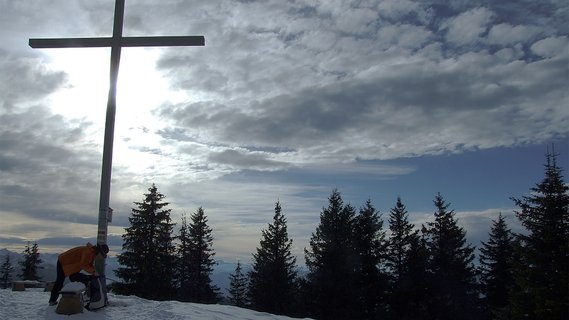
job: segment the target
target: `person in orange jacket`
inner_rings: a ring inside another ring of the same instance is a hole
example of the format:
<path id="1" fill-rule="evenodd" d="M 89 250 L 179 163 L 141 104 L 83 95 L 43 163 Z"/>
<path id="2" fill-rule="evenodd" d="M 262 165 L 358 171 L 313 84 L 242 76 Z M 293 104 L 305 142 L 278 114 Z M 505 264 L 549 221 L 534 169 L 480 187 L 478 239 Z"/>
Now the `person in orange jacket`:
<path id="1" fill-rule="evenodd" d="M 65 279 L 67 276 L 73 282 L 81 282 L 86 285 L 92 279 L 90 278 L 98 276 L 93 264 L 97 255 L 101 255 L 102 258 L 106 258 L 109 249 L 106 244 L 98 244 L 94 247 L 91 243 L 87 243 L 86 246 L 81 246 L 73 248 L 59 255 L 57 263 L 57 277 L 53 288 L 51 292 L 49 303 L 51 305 L 57 304 L 57 300 Z M 81 269 L 91 274 L 91 276 L 81 273 Z"/>

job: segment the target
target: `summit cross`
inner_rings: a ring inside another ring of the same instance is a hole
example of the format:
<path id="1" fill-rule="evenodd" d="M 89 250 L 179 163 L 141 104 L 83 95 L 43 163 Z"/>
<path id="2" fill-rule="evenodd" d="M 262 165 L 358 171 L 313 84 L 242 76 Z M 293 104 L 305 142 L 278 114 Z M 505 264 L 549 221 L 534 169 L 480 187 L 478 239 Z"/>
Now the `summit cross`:
<path id="1" fill-rule="evenodd" d="M 112 160 L 114 129 L 116 109 L 116 91 L 121 52 L 122 47 L 146 47 L 169 46 L 205 46 L 205 36 L 159 36 L 137 37 L 122 37 L 124 14 L 125 0 L 116 0 L 115 5 L 113 31 L 112 37 L 89 38 L 61 38 L 29 39 L 29 47 L 43 49 L 52 48 L 111 47 L 110 70 L 110 82 L 106 115 L 100 193 L 97 244 L 106 244 L 108 228 Z M 97 271 L 104 276 L 104 261 L 102 269 Z"/>

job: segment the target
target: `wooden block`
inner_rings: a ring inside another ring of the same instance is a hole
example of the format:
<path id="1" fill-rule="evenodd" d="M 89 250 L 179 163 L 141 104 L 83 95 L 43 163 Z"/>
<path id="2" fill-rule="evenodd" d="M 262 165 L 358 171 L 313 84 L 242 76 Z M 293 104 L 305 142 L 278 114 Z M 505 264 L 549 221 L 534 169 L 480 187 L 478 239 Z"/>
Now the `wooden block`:
<path id="1" fill-rule="evenodd" d="M 56 309 L 56 313 L 61 314 L 69 315 L 73 314 L 82 313 L 84 304 L 83 297 L 83 291 L 85 290 L 85 286 L 80 283 L 73 282 L 66 285 L 60 292 L 61 298 Z"/>
<path id="2" fill-rule="evenodd" d="M 25 291 L 25 284 L 22 282 L 13 282 L 12 285 L 12 291 Z"/>
<path id="3" fill-rule="evenodd" d="M 61 314 L 69 315 L 73 314 L 82 313 L 83 311 L 83 297 L 81 292 L 77 293 L 62 293 L 61 298 L 56 309 L 56 313 Z"/>

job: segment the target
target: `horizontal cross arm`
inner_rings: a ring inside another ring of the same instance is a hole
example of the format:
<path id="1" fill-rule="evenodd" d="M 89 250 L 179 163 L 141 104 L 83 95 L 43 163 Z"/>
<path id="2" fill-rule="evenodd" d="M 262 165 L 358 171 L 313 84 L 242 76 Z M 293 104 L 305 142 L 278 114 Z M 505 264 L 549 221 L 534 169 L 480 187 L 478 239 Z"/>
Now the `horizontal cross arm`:
<path id="1" fill-rule="evenodd" d="M 29 39 L 29 45 L 33 48 L 71 48 L 94 47 L 110 47 L 114 45 L 118 45 L 122 47 L 136 47 L 169 46 L 205 46 L 205 36 L 156 36 L 154 37 L 122 37 L 117 40 L 111 37 L 93 38 L 56 38 L 34 39 Z"/>
<path id="2" fill-rule="evenodd" d="M 146 46 L 150 47 L 155 46 L 205 46 L 205 36 L 155 36 L 153 37 L 123 37 L 121 40 L 122 46 L 127 47 L 142 47 Z"/>
<path id="3" fill-rule="evenodd" d="M 91 47 L 110 47 L 113 43 L 112 38 L 108 37 L 104 38 L 55 38 L 33 39 L 29 39 L 29 43 L 30 47 L 35 48 L 68 48 Z"/>

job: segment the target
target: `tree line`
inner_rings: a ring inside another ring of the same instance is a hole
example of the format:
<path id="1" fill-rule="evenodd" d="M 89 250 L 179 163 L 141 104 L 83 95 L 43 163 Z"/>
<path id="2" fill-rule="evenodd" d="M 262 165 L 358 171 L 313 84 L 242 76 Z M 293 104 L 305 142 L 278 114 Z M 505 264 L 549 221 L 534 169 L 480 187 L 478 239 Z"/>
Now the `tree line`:
<path id="1" fill-rule="evenodd" d="M 37 242 L 31 243 L 29 240 L 22 253 L 23 257 L 18 263 L 20 270 L 17 276 L 19 279 L 33 281 L 38 281 L 42 278 L 38 275 L 38 271 L 44 268 L 40 265 L 44 262 L 40 257 L 39 247 Z M 14 265 L 13 267 L 9 253 L 7 253 L 0 267 L 0 288 L 5 289 L 10 285 L 13 280 L 13 274 L 15 270 Z"/>
<path id="2" fill-rule="evenodd" d="M 399 197 L 389 213 L 386 227 L 381 215 L 369 199 L 359 210 L 345 203 L 338 190 L 333 190 L 320 214 L 320 221 L 304 253 L 307 272 L 301 273 L 291 249 L 293 240 L 288 237 L 286 218 L 278 201 L 275 205 L 273 221 L 261 233 L 261 241 L 252 256 L 251 271 L 245 272 L 240 261 L 231 277 L 227 300 L 234 305 L 277 314 L 328 319 L 568 319 L 569 205 L 569 189 L 556 162 L 556 154 L 546 155 L 545 177 L 531 189 L 529 195 L 511 199 L 519 209 L 514 212 L 525 229 L 524 233 L 514 234 L 501 214 L 494 219 L 487 241 L 481 243 L 479 257 L 476 261 L 475 246 L 466 242 L 466 231 L 460 226 L 450 203 L 439 193 L 433 201 L 435 209 L 432 220 L 420 226 L 411 224 L 404 201 Z M 179 235 L 171 236 L 173 227 L 164 197 L 153 185 L 130 219 L 131 225 L 124 236 L 123 253 L 118 256 L 121 267 L 116 273 L 123 281 L 117 291 L 153 299 L 179 299 L 183 301 L 215 303 L 221 298 L 219 289 L 211 284 L 210 276 L 214 262 L 213 238 L 203 208 L 192 214 L 190 223 L 183 217 Z"/>
<path id="3" fill-rule="evenodd" d="M 134 295 L 153 300 L 164 300 L 177 299 L 181 301 L 204 303 L 216 303 L 221 300 L 220 289 L 213 284 L 210 277 L 215 263 L 214 257 L 212 229 L 208 225 L 204 210 L 200 208 L 190 216 L 190 221 L 183 215 L 179 233 L 173 235 L 174 224 L 170 218 L 171 209 L 165 208 L 170 204 L 164 200 L 165 196 L 157 190 L 153 183 L 142 202 L 136 202 L 129 219 L 131 226 L 127 228 L 123 237 L 123 251 L 116 257 L 121 266 L 114 273 L 123 281 L 115 284 L 113 290 L 120 294 Z"/>
<path id="4" fill-rule="evenodd" d="M 433 219 L 420 226 L 412 225 L 404 201 L 399 197 L 390 211 L 385 225 L 380 213 L 369 200 L 358 209 L 344 202 L 338 190 L 333 190 L 320 214 L 320 223 L 312 234 L 304 255 L 307 271 L 302 273 L 291 251 L 293 239 L 288 238 L 287 221 L 279 202 L 275 203 L 273 221 L 261 233 L 261 241 L 252 256 L 251 270 L 245 272 L 240 261 L 231 275 L 227 299 L 233 305 L 276 314 L 325 319 L 569 319 L 569 188 L 553 153 L 547 153 L 544 178 L 534 186 L 526 196 L 512 199 L 517 208 L 515 215 L 525 230 L 521 233 L 513 233 L 500 213 L 493 221 L 487 241 L 480 243 L 478 260 L 475 246 L 466 242 L 466 231 L 460 226 L 450 203 L 440 194 L 435 195 Z M 174 299 L 202 303 L 218 303 L 223 298 L 220 289 L 213 284 L 210 277 L 215 264 L 212 231 L 202 207 L 188 217 L 183 215 L 179 230 L 176 234 L 165 197 L 153 184 L 142 202 L 136 202 L 123 238 L 123 250 L 117 257 L 121 266 L 115 273 L 122 280 L 114 285 L 114 292 L 158 300 Z M 0 272 L 0 280 L 5 278 L 4 263 Z M 30 254 L 36 249 L 28 244 Z"/>

